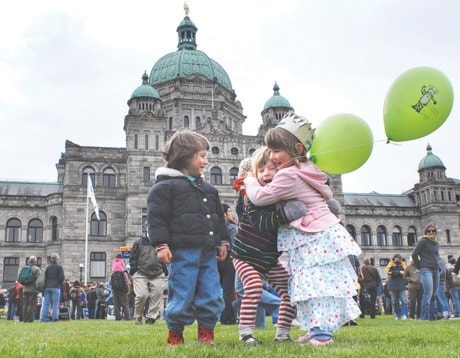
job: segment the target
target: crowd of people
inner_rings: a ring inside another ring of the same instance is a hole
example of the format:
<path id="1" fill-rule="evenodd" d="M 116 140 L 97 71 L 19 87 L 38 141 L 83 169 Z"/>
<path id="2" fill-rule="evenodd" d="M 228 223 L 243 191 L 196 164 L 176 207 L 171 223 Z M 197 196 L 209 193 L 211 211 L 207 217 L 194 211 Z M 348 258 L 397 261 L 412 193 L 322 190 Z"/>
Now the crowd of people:
<path id="1" fill-rule="evenodd" d="M 306 119 L 291 112 L 265 134 L 265 146 L 256 151 L 253 156 L 242 161 L 234 186 L 239 195 L 235 217 L 229 206 L 221 203 L 217 189 L 202 178 L 208 162 L 209 143 L 205 136 L 189 130 L 179 131 L 171 136 L 162 151 L 165 165 L 157 169 L 154 184 L 147 197 L 147 221 L 144 236 L 134 243 L 128 268 L 120 254 L 114 258 L 109 283 L 95 282 L 85 286 L 77 280 L 71 285 L 66 281 L 56 253 L 51 256 L 51 263 L 45 269 L 44 303 L 39 311 L 35 284 L 26 285 L 14 284 L 9 293 L 12 316 L 17 311 L 25 322 L 32 322 L 37 311 L 42 322 L 57 321 L 60 306 L 71 308 L 70 319 L 106 318 L 109 303 L 113 304 L 115 320 L 134 320 L 135 324 L 153 324 L 162 315 L 164 286 L 167 279 L 167 303 L 163 314 L 168 330 L 167 345 L 184 344 L 184 327 L 198 322 L 198 341 L 214 345 L 214 332 L 217 322 L 227 325 L 238 325 L 239 342 L 255 346 L 262 342 L 255 337 L 254 329 L 265 326 L 265 315 L 270 314 L 276 327 L 274 341 L 319 346 L 332 344 L 334 335 L 343 325 L 357 325 L 357 317 L 375 319 L 382 311 L 393 314 L 397 320 L 411 319 L 430 320 L 460 317 L 459 280 L 460 259 L 449 257 L 447 264 L 440 257 L 435 225 L 428 225 L 410 257 L 408 267 L 401 254 L 396 254 L 386 268 L 385 283 L 371 259 L 367 257 L 359 265 L 360 247 L 340 222 L 340 203 L 333 198 L 328 176 L 306 158 L 316 132 Z M 32 255 L 28 261 L 37 282 L 42 273 Z M 295 321 L 304 332 L 294 339 L 291 335 L 291 328 Z"/>

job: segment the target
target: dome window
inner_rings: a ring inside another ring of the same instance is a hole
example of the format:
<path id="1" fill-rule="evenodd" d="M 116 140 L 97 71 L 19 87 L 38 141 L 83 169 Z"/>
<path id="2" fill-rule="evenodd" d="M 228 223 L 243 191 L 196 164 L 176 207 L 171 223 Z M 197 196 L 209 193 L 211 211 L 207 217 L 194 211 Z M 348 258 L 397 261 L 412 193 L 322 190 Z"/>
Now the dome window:
<path id="1" fill-rule="evenodd" d="M 237 156 L 239 153 L 239 152 L 238 148 L 232 147 L 231 150 L 231 155 Z"/>
<path id="2" fill-rule="evenodd" d="M 212 146 L 211 152 L 212 150 L 212 154 L 217 155 L 221 152 L 220 151 L 218 147 L 214 146 L 213 148 Z"/>

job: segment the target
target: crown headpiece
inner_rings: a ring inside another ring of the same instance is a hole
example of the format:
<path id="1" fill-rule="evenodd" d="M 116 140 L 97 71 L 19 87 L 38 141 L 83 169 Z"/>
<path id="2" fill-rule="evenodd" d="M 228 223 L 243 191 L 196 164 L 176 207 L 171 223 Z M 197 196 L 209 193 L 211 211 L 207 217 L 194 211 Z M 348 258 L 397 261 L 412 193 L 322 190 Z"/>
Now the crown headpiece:
<path id="1" fill-rule="evenodd" d="M 292 111 L 290 111 L 281 119 L 277 126 L 286 130 L 293 134 L 304 146 L 308 152 L 312 145 L 313 139 L 314 139 L 315 129 L 311 127 L 311 123 L 305 118 L 296 114 Z"/>

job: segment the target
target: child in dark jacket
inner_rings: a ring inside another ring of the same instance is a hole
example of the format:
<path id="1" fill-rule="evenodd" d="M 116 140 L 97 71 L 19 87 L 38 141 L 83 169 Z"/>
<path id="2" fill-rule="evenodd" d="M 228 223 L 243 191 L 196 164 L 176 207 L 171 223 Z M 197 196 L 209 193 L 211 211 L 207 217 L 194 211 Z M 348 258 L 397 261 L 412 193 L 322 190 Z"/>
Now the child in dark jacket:
<path id="1" fill-rule="evenodd" d="M 220 291 L 216 288 L 220 287 L 216 256 L 221 262 L 227 255 L 228 236 L 222 206 L 218 192 L 211 184 L 203 180 L 203 171 L 208 164 L 207 155 L 209 143 L 203 135 L 190 131 L 179 131 L 172 136 L 163 149 L 163 155 L 167 166 L 158 168 L 155 175 L 157 179 L 148 196 L 148 209 L 149 239 L 158 252 L 159 262 L 169 263 L 168 292 L 168 302 L 165 311 L 165 319 L 169 330 L 167 344 L 175 345 L 184 343 L 183 332 L 185 325 L 190 325 L 197 319 L 198 325 L 198 340 L 207 344 L 213 344 L 214 328 L 224 307 L 224 303 Z"/>

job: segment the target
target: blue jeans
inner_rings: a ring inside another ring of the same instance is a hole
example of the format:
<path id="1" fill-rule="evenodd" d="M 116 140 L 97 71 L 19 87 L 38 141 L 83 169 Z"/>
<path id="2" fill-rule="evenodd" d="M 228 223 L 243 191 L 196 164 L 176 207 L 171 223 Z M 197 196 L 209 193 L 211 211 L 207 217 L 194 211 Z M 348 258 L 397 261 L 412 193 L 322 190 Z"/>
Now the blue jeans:
<path id="1" fill-rule="evenodd" d="M 14 316 L 16 311 L 16 307 L 18 305 L 15 303 L 9 303 L 8 307 L 8 311 L 7 320 L 14 320 Z"/>
<path id="2" fill-rule="evenodd" d="M 219 274 L 217 268 L 216 250 L 213 246 L 208 248 L 180 248 L 173 251 L 173 257 L 169 267 L 168 286 L 168 302 L 165 311 L 165 320 L 170 331 L 177 332 L 182 332 L 185 325 L 190 325 L 197 319 L 199 326 L 208 329 L 214 329 L 220 315 L 224 308 L 224 302 L 220 288 Z"/>
<path id="3" fill-rule="evenodd" d="M 424 268 L 420 268 L 419 278 L 423 287 L 423 292 L 421 308 L 421 315 L 420 320 L 426 320 L 435 319 L 435 312 L 436 294 L 439 283 L 439 276 L 438 269 Z"/>
<path id="4" fill-rule="evenodd" d="M 395 317 L 398 318 L 402 318 L 400 317 L 405 316 L 407 317 L 408 312 L 408 308 L 406 291 L 405 289 L 403 290 L 391 290 L 390 293 L 392 298 L 393 312 Z"/>
<path id="5" fill-rule="evenodd" d="M 452 299 L 455 310 L 455 317 L 460 317 L 460 286 L 459 286 L 456 285 L 451 287 L 451 291 Z"/>
<path id="6" fill-rule="evenodd" d="M 444 288 L 444 282 L 440 281 L 438 287 L 436 294 L 437 298 L 437 304 L 438 312 L 441 313 L 443 318 L 449 317 L 449 306 L 448 301 Z"/>
<path id="7" fill-rule="evenodd" d="M 50 307 L 52 310 L 52 315 L 51 319 L 53 322 L 58 321 L 59 308 L 59 304 L 61 292 L 61 288 L 46 288 L 44 293 L 42 310 L 41 313 L 41 322 L 48 322 L 50 315 Z"/>

